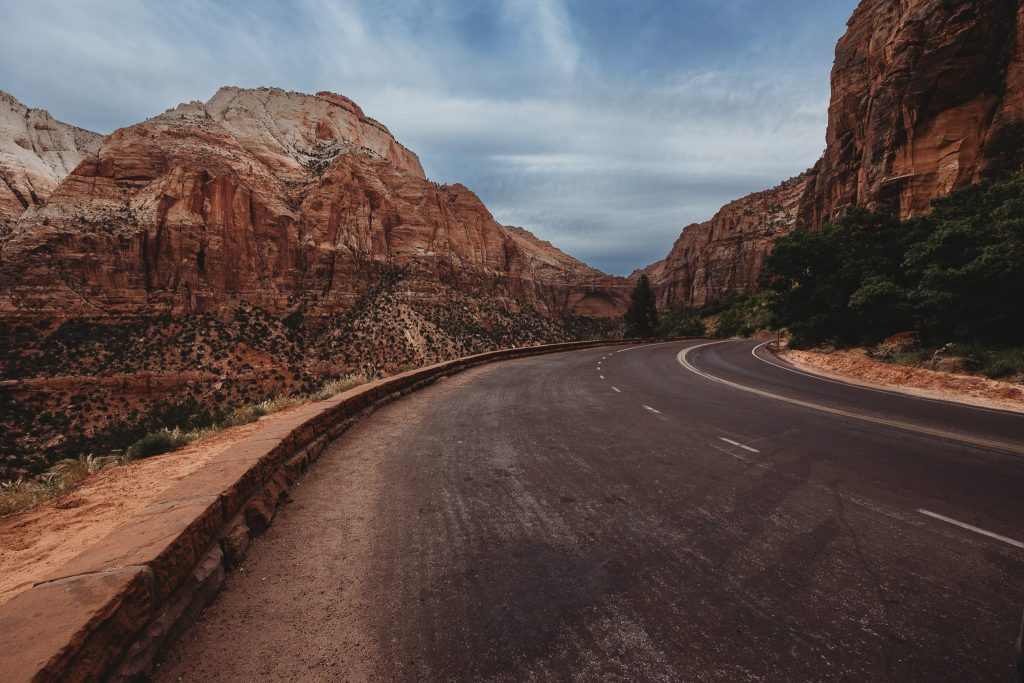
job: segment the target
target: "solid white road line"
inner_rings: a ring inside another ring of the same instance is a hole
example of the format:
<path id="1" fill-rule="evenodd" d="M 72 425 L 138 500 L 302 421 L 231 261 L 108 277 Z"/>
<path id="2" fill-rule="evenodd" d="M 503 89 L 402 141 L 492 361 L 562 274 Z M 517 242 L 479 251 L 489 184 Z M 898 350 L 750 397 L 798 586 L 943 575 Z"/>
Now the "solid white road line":
<path id="1" fill-rule="evenodd" d="M 618 388 L 613 386 L 612 389 L 617 393 L 621 393 L 621 392 Z"/>
<path id="2" fill-rule="evenodd" d="M 953 405 L 959 407 L 988 412 L 1007 414 L 1018 414 L 1013 411 L 974 405 L 966 403 L 931 398 L 902 392 L 887 390 L 855 383 L 833 379 L 777 363 L 760 356 L 756 352 L 772 342 L 768 341 L 756 346 L 751 351 L 751 355 L 758 360 L 768 365 L 793 373 L 821 381 L 883 394 L 942 404 Z"/>
<path id="3" fill-rule="evenodd" d="M 924 509 L 917 509 L 916 511 L 927 516 L 934 518 L 959 527 L 1000 541 L 1024 550 L 1024 543 L 959 521 Z"/>
<path id="4" fill-rule="evenodd" d="M 745 445 L 741 443 L 724 437 L 720 437 L 720 441 L 721 440 L 732 445 L 748 451 L 756 453 L 760 453 L 760 451 L 751 447 Z"/>
<path id="5" fill-rule="evenodd" d="M 1024 446 L 962 435 L 941 430 L 872 416 L 801 400 L 746 386 L 703 372 L 687 360 L 690 353 L 705 347 L 728 342 L 722 342 L 710 342 L 682 350 L 677 356 L 677 361 L 687 370 L 707 379 L 748 393 L 835 415 L 851 418 L 867 422 L 886 426 L 970 445 L 1024 455 Z"/>
<path id="6" fill-rule="evenodd" d="M 644 404 L 642 407 L 647 410 L 651 412 L 656 414 L 660 414 L 660 411 L 657 410 L 651 407 Z"/>

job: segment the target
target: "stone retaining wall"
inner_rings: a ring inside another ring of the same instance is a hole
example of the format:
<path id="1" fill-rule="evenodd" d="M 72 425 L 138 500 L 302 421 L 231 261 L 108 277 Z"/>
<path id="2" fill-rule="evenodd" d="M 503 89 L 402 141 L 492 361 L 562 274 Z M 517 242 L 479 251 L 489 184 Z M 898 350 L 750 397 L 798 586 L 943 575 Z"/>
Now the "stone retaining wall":
<path id="1" fill-rule="evenodd" d="M 150 674 L 158 654 L 193 621 L 219 590 L 226 573 L 241 561 L 251 539 L 267 529 L 289 487 L 333 440 L 369 411 L 441 378 L 487 362 L 607 345 L 647 343 L 627 340 L 616 342 L 578 342 L 491 352 L 446 362 L 363 385 L 325 401 L 312 403 L 286 415 L 263 419 L 267 424 L 162 492 L 151 504 L 39 583 L 0 606 L 0 668 L 4 681 L 78 681 L 144 679 Z"/>

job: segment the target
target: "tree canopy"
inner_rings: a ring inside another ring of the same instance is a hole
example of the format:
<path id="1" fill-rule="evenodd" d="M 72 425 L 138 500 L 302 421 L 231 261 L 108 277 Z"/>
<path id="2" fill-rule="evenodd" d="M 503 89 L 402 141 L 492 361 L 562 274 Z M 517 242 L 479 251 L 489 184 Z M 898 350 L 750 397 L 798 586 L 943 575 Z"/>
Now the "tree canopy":
<path id="1" fill-rule="evenodd" d="M 816 231 L 799 230 L 776 241 L 772 254 L 766 260 L 761 283 L 768 294 L 774 325 L 789 328 L 794 344 L 811 345 L 826 342 L 871 344 L 900 331 L 916 330 L 929 342 L 965 341 L 995 344 L 1021 344 L 1024 336 L 1024 175 L 1008 181 L 973 185 L 935 202 L 931 215 L 901 222 L 888 212 L 854 209 L 835 223 Z"/>

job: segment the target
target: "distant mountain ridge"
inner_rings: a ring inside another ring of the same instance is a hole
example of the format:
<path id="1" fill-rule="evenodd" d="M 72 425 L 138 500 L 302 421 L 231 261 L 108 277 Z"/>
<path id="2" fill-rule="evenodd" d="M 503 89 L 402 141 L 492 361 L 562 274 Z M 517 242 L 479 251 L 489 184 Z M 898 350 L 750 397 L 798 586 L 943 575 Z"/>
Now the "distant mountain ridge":
<path id="1" fill-rule="evenodd" d="M 57 186 L 85 157 L 96 153 L 102 139 L 101 135 L 57 121 L 45 111 L 26 107 L 9 94 L 0 91 L 0 225 L 14 221 L 28 209 L 41 205 Z"/>

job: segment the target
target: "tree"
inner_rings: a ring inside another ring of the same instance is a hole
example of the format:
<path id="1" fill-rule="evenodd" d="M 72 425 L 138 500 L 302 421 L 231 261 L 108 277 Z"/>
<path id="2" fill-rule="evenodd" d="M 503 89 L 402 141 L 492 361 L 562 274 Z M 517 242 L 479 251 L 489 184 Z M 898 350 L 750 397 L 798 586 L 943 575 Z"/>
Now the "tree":
<path id="1" fill-rule="evenodd" d="M 646 275 L 641 276 L 631 295 L 631 303 L 624 317 L 626 337 L 653 337 L 658 326 L 658 316 L 655 301 L 655 296 Z"/>

